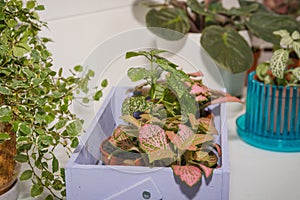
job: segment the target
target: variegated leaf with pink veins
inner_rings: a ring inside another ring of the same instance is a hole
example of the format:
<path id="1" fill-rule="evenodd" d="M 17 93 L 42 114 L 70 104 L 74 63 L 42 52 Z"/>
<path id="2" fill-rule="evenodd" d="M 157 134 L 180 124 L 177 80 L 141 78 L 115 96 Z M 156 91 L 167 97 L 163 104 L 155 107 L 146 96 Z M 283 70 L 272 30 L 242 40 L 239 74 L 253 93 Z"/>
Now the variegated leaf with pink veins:
<path id="1" fill-rule="evenodd" d="M 175 175 L 177 176 L 184 182 L 189 186 L 192 187 L 201 180 L 202 175 L 201 170 L 197 167 L 192 165 L 182 166 L 176 165 L 172 165 L 172 168 Z"/>
<path id="2" fill-rule="evenodd" d="M 186 150 L 195 151 L 197 150 L 197 145 L 202 144 L 209 141 L 213 141 L 214 137 L 213 139 L 212 135 L 206 134 L 195 134 L 188 126 L 181 124 L 179 126 L 179 130 L 176 135 L 173 131 L 167 131 L 166 133 L 171 142 L 176 145 L 176 147 L 182 150 Z"/>
<path id="3" fill-rule="evenodd" d="M 159 160 L 165 158 L 173 158 L 174 153 L 172 151 L 167 141 L 166 134 L 165 132 L 160 126 L 151 124 L 145 124 L 140 128 L 140 132 L 139 137 L 140 147 L 148 154 L 149 160 L 150 163 L 156 160 Z"/>
<path id="4" fill-rule="evenodd" d="M 128 136 L 121 128 L 119 125 L 114 131 L 112 136 L 109 139 L 110 143 L 111 143 L 115 146 L 124 150 L 128 150 L 135 146 L 134 145 L 132 141 Z"/>

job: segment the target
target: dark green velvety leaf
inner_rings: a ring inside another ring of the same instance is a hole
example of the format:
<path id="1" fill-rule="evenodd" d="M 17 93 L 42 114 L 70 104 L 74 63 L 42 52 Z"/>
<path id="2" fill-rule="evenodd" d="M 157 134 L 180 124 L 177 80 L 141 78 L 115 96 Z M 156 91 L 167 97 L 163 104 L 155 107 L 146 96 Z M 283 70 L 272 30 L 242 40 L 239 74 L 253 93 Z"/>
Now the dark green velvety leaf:
<path id="1" fill-rule="evenodd" d="M 76 148 L 78 146 L 79 142 L 78 138 L 74 138 L 71 143 L 71 147 L 74 148 Z"/>
<path id="2" fill-rule="evenodd" d="M 275 36 L 273 32 L 278 30 L 282 30 L 286 29 L 287 31 L 291 33 L 295 30 L 300 30 L 300 27 L 298 22 L 293 17 L 284 15 L 278 15 L 267 13 L 256 13 L 251 16 L 249 21 L 245 23 L 247 24 L 246 25 L 253 34 L 260 38 L 261 38 L 266 41 L 275 44 L 279 44 L 280 40 L 280 38 Z"/>
<path id="3" fill-rule="evenodd" d="M 243 37 L 239 33 L 232 29 L 215 26 L 211 26 L 206 28 L 205 29 L 201 37 L 201 42 L 200 40 L 202 46 L 214 61 L 221 67 L 233 73 L 237 73 L 245 71 L 251 67 L 253 63 L 253 55 L 251 49 Z"/>
<path id="4" fill-rule="evenodd" d="M 53 200 L 54 199 L 52 195 L 49 194 L 45 199 L 46 200 Z"/>
<path id="5" fill-rule="evenodd" d="M 149 30 L 158 36 L 168 40 L 178 40 L 182 38 L 185 34 L 189 32 L 190 28 L 189 20 L 186 14 L 183 10 L 176 8 L 163 8 L 158 11 L 159 10 L 151 9 L 146 15 L 146 24 Z"/>

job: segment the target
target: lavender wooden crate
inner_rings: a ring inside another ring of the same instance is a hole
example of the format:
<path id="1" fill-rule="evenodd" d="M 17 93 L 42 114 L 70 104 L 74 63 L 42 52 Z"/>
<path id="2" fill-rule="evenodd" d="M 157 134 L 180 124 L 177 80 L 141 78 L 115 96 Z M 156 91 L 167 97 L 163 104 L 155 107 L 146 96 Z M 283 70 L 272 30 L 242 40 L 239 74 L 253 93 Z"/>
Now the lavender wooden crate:
<path id="1" fill-rule="evenodd" d="M 221 167 L 215 170 L 208 184 L 203 177 L 202 182 L 191 188 L 190 188 L 174 177 L 172 169 L 168 167 L 159 167 L 151 168 L 147 167 L 115 166 L 102 165 L 101 160 L 101 155 L 99 149 L 100 144 L 106 137 L 110 136 L 115 126 L 119 123 L 118 118 L 120 111 L 122 101 L 126 96 L 126 89 L 122 88 L 115 88 L 109 94 L 90 125 L 80 144 L 72 155 L 66 166 L 67 199 L 72 200 L 83 200 L 81 199 L 98 200 L 106 199 L 113 200 L 141 200 L 145 199 L 154 200 L 171 200 L 178 199 L 182 200 L 189 199 L 222 200 L 229 200 L 229 163 L 228 152 L 227 129 L 225 121 L 225 105 L 216 106 L 212 109 L 215 115 L 215 124 L 220 134 L 218 141 L 221 145 L 222 149 Z"/>

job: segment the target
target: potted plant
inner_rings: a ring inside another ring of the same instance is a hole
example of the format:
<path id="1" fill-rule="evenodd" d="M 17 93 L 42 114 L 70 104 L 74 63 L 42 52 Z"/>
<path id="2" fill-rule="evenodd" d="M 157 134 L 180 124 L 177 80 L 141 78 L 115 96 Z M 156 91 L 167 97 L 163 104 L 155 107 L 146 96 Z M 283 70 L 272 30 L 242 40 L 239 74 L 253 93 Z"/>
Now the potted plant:
<path id="1" fill-rule="evenodd" d="M 64 77 L 62 68 L 57 71 L 53 71 L 51 53 L 46 49 L 46 44 L 50 39 L 38 36 L 41 29 L 47 25 L 40 20 L 37 12 L 45 8 L 34 0 L 28 1 L 12 0 L 8 1 L 0 0 L 0 110 L 0 188 L 5 186 L 5 191 L 15 184 L 16 170 L 20 162 L 23 166 L 18 179 L 23 180 L 31 180 L 32 184 L 30 192 L 32 197 L 38 196 L 44 192 L 49 195 L 45 199 L 62 199 L 66 196 L 64 170 L 57 155 L 58 151 L 64 150 L 67 155 L 72 153 L 72 149 L 79 144 L 78 136 L 81 132 L 83 120 L 79 119 L 69 107 L 77 95 L 81 95 L 82 103 L 87 103 L 90 99 L 99 100 L 102 94 L 102 87 L 96 88 L 96 92 L 89 96 L 88 82 L 94 76 L 94 72 L 90 70 L 83 72 L 83 67 L 78 65 L 71 72 L 71 76 Z M 101 86 L 106 87 L 107 82 L 105 80 Z M 4 193 L 1 197 L 8 198 Z"/>
<path id="2" fill-rule="evenodd" d="M 152 9 L 149 10 L 146 15 L 146 24 L 149 29 L 158 36 L 168 40 L 177 40 L 189 33 L 201 34 L 201 38 L 199 38 L 201 45 L 220 68 L 221 73 L 224 74 L 224 83 L 229 92 L 232 78 L 228 77 L 228 84 L 226 79 L 226 75 L 230 76 L 230 74 L 237 75 L 248 70 L 253 64 L 252 48 L 243 37 L 241 31 L 246 30 L 250 34 L 262 39 L 273 44 L 279 44 L 278 39 L 272 35 L 273 30 L 286 29 L 290 31 L 295 30 L 299 30 L 299 24 L 293 17 L 286 15 L 279 15 L 269 11 L 261 4 L 257 2 L 240 1 L 240 7 L 228 9 L 224 8 L 221 1 L 206 1 L 200 2 L 196 0 L 181 1 L 175 0 L 168 0 L 161 4 L 151 4 Z M 170 34 L 168 30 L 172 30 L 182 34 Z M 241 95 L 241 91 L 237 92 L 238 94 L 233 95 Z M 243 86 L 243 82 L 240 84 Z"/>
<path id="3" fill-rule="evenodd" d="M 202 174 L 207 180 L 211 177 L 214 169 L 218 167 L 220 163 L 221 149 L 220 145 L 215 140 L 219 133 L 214 125 L 214 116 L 210 109 L 212 105 L 224 102 L 241 102 L 239 99 L 223 92 L 210 89 L 204 85 L 201 79 L 203 75 L 201 72 L 191 73 L 186 73 L 175 64 L 158 54 L 166 52 L 156 49 L 148 51 L 127 52 L 126 59 L 138 56 L 144 56 L 149 62 L 149 67 L 133 67 L 126 72 L 131 81 L 140 83 L 131 91 L 132 95 L 128 96 L 122 103 L 122 116 L 120 116 L 124 123 L 118 124 L 111 135 L 101 143 L 100 148 L 103 163 L 107 165 L 129 165 L 157 167 L 171 167 L 174 173 L 183 182 L 190 187 L 195 186 L 202 178 Z"/>
<path id="4" fill-rule="evenodd" d="M 298 31 L 290 33 L 286 30 L 274 31 L 274 34 L 281 37 L 280 43 L 281 47 L 274 51 L 270 61 L 262 63 L 257 66 L 256 72 L 249 74 L 247 93 L 247 97 L 246 114 L 239 117 L 237 121 L 238 133 L 243 140 L 255 146 L 265 149 L 288 152 L 291 151 L 300 151 L 300 140 L 299 136 L 300 116 L 299 117 L 300 109 L 299 107 L 300 103 L 300 65 L 299 61 L 300 53 L 299 49 L 300 43 L 300 35 Z"/>

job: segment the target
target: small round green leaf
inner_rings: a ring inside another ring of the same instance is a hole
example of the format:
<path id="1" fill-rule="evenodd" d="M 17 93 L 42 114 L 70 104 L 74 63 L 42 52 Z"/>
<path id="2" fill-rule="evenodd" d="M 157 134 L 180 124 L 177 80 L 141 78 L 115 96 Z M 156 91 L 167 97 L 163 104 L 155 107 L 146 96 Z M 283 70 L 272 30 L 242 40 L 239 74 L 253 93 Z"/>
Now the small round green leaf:
<path id="1" fill-rule="evenodd" d="M 34 197 L 38 196 L 39 195 L 43 192 L 43 186 L 37 183 L 35 183 L 31 188 L 31 196 Z"/>
<path id="2" fill-rule="evenodd" d="M 20 179 L 20 180 L 24 181 L 22 180 L 29 180 L 32 176 L 33 173 L 32 170 L 26 170 L 21 174 Z"/>
<path id="3" fill-rule="evenodd" d="M 80 65 L 76 65 L 74 68 L 75 71 L 78 72 L 82 72 L 83 71 L 83 67 Z"/>

